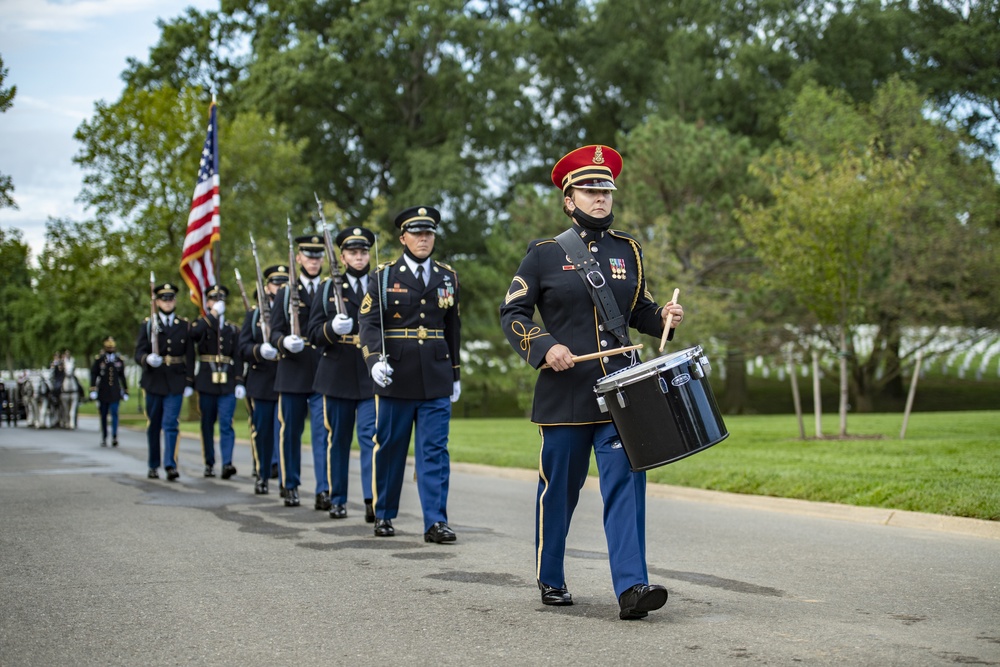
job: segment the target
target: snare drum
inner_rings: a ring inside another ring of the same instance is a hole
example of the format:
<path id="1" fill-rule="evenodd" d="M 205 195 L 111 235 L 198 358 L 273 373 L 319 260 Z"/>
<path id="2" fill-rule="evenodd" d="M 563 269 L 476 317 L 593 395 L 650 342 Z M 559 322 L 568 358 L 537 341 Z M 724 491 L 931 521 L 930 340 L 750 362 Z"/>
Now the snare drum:
<path id="1" fill-rule="evenodd" d="M 667 355 L 615 372 L 600 379 L 594 387 L 601 412 L 609 412 L 620 436 L 632 470 L 637 471 L 647 470 L 682 459 L 724 440 L 729 436 L 707 377 L 711 365 L 699 345 Z"/>

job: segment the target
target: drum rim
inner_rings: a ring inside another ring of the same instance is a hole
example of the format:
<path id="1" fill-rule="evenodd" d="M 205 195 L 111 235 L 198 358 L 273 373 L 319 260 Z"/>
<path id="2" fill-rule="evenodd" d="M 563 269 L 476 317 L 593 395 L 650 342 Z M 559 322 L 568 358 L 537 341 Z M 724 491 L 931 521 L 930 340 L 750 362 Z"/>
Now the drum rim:
<path id="1" fill-rule="evenodd" d="M 700 356 L 704 356 L 702 346 L 697 345 L 665 355 L 660 356 L 645 362 L 616 371 L 599 379 L 594 386 L 595 393 L 602 393 L 641 381 L 658 374 L 661 369 L 666 370 L 680 365 L 685 361 L 689 361 Z M 629 374 L 626 381 L 619 380 Z"/>

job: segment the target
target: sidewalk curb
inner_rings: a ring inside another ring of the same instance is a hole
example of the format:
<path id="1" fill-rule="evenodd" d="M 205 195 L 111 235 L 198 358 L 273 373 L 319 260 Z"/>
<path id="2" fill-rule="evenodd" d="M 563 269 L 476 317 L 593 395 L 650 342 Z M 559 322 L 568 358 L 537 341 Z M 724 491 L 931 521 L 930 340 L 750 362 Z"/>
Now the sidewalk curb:
<path id="1" fill-rule="evenodd" d="M 1000 540 L 1000 522 L 893 509 L 855 506 L 795 499 L 759 496 L 660 484 L 648 483 L 646 495 L 658 498 L 723 505 L 869 524 L 951 533 L 981 538 Z M 500 468 L 485 465 L 453 462 L 451 466 L 454 471 L 525 481 L 535 481 L 539 478 L 536 471 L 524 469 Z M 596 477 L 589 477 L 585 487 L 599 492 L 599 483 Z"/>

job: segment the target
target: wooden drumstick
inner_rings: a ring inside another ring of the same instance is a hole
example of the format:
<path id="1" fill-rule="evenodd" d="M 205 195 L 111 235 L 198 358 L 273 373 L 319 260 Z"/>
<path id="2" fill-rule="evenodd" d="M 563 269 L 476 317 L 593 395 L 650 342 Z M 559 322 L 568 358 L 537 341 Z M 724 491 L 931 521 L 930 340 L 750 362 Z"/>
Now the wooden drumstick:
<path id="1" fill-rule="evenodd" d="M 674 316 L 672 312 L 668 312 L 668 314 L 663 333 L 662 334 L 659 348 L 659 352 L 663 352 L 671 327 Z M 679 297 L 679 288 L 675 288 L 671 300 L 672 303 L 676 304 Z"/>
<path id="2" fill-rule="evenodd" d="M 606 356 L 615 355 L 635 350 L 642 350 L 643 344 L 636 345 L 612 349 L 605 351 L 601 351 L 578 356 L 572 356 L 571 358 L 574 363 L 596 359 Z M 549 364 L 545 363 L 538 370 L 550 368 Z"/>

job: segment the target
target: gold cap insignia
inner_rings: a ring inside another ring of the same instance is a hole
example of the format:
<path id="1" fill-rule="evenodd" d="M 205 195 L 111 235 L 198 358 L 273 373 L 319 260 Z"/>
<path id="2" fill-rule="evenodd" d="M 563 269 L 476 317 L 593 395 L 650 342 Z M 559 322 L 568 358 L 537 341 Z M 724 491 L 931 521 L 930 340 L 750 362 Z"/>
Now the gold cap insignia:
<path id="1" fill-rule="evenodd" d="M 602 146 L 598 145 L 597 147 L 596 145 L 593 161 L 594 164 L 604 164 L 605 160 L 604 161 Z"/>

